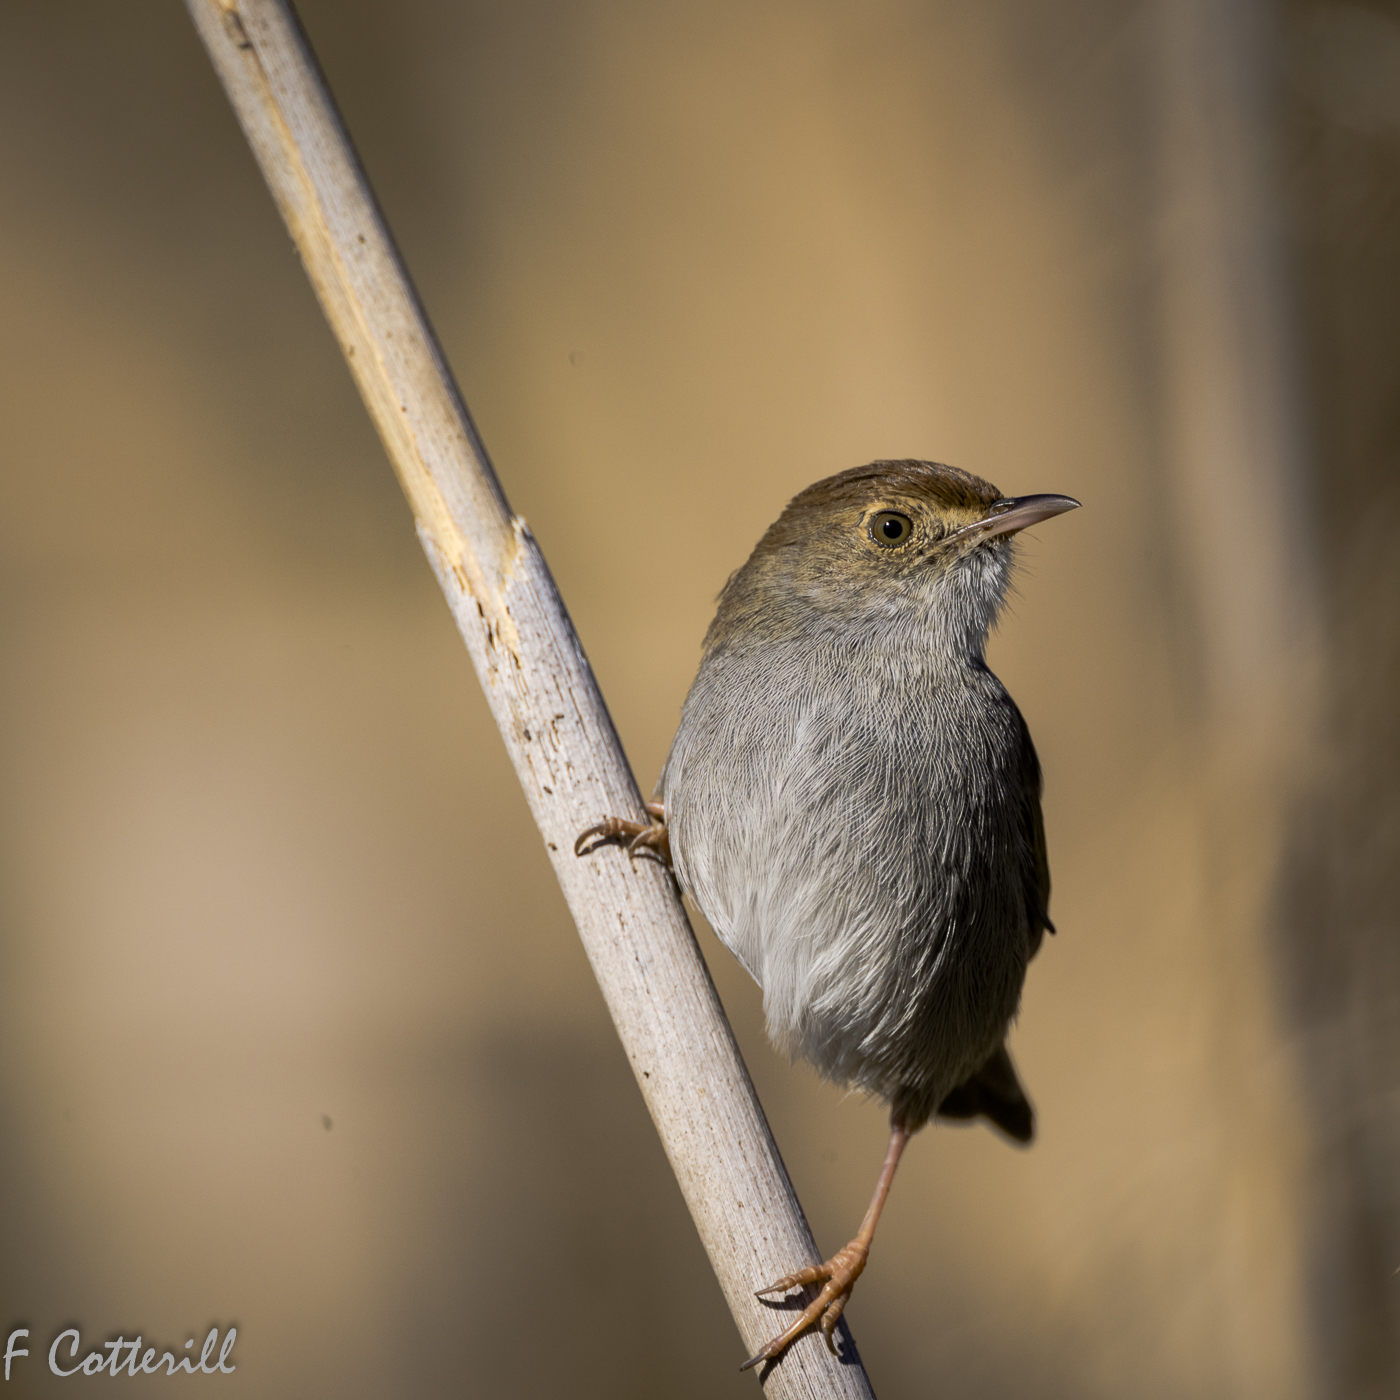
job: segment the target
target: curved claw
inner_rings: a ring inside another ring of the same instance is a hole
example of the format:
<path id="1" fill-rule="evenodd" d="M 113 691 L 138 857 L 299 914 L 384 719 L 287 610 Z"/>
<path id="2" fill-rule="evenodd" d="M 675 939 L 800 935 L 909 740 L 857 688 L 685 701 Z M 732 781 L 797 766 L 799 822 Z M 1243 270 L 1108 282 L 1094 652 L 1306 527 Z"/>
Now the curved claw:
<path id="1" fill-rule="evenodd" d="M 791 1289 L 824 1281 L 830 1277 L 829 1265 L 809 1267 L 779 1279 L 772 1284 L 755 1292 L 755 1297 L 761 1297 L 771 1294 L 785 1292 Z"/>
<path id="2" fill-rule="evenodd" d="M 669 867 L 671 863 L 669 844 L 669 835 L 664 825 L 651 825 L 642 831 L 629 842 L 627 848 L 629 856 L 635 857 L 640 851 L 647 850 L 654 852 L 661 861 Z"/>
<path id="3" fill-rule="evenodd" d="M 755 1295 L 759 1296 L 825 1280 L 825 1284 L 816 1298 L 806 1307 L 792 1324 L 740 1367 L 741 1372 L 780 1356 L 794 1340 L 815 1325 L 819 1324 L 828 1348 L 835 1356 L 834 1332 L 855 1282 L 863 1271 L 868 1257 L 868 1248 L 858 1241 L 852 1241 L 824 1264 L 806 1268 L 779 1280 Z"/>
<path id="4" fill-rule="evenodd" d="M 611 817 L 581 832 L 574 845 L 574 854 L 580 857 L 587 853 L 584 849 L 593 838 L 599 838 L 599 845 L 619 842 L 625 838 L 629 839 L 644 829 L 639 823 L 630 822 L 619 818 Z"/>
<path id="5" fill-rule="evenodd" d="M 645 823 L 617 817 L 609 817 L 580 833 L 574 844 L 574 854 L 580 857 L 591 852 L 593 848 L 589 843 L 626 845 L 629 856 L 634 857 L 641 851 L 651 851 L 670 869 L 671 863 L 668 832 L 664 822 L 664 808 L 662 804 L 650 802 L 644 804 L 646 811 L 653 820 Z"/>
<path id="6" fill-rule="evenodd" d="M 827 1308 L 821 1319 L 820 1326 L 828 1350 L 834 1356 L 839 1356 L 834 1342 L 834 1332 L 849 1297 L 849 1292 L 835 1298 Z"/>

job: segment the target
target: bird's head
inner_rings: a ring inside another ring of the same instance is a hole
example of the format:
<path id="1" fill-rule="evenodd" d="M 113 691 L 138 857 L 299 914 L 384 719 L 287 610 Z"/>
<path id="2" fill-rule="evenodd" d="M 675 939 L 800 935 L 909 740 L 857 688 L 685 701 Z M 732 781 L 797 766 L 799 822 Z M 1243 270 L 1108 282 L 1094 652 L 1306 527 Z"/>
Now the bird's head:
<path id="1" fill-rule="evenodd" d="M 948 465 L 912 460 L 878 461 L 822 480 L 798 494 L 760 540 L 748 562 L 729 580 L 705 646 L 709 653 L 741 638 L 756 641 L 805 633 L 814 638 L 869 636 L 899 646 L 919 643 L 979 654 L 1003 601 L 1011 569 L 1013 536 L 1022 529 L 1079 506 L 1072 498 L 1052 494 L 1006 498 L 990 483 Z"/>

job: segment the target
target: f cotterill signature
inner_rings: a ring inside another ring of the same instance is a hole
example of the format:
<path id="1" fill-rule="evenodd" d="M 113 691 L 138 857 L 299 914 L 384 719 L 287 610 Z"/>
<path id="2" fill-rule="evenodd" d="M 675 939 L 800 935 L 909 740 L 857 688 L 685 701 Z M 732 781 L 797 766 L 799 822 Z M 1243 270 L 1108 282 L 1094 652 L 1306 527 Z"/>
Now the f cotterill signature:
<path id="1" fill-rule="evenodd" d="M 157 1356 L 156 1348 L 148 1347 L 142 1352 L 143 1338 L 139 1335 L 131 1342 L 121 1336 L 88 1353 L 81 1362 L 76 1361 L 82 1342 L 77 1328 L 67 1328 L 55 1338 L 48 1352 L 49 1369 L 58 1376 L 110 1374 L 114 1377 L 123 1373 L 133 1377 L 140 1374 L 163 1374 L 231 1374 L 237 1368 L 228 1360 L 237 1335 L 237 1328 L 230 1328 L 219 1346 L 219 1328 L 211 1329 L 205 1339 L 197 1363 L 189 1355 L 177 1358 L 168 1350 Z M 16 1345 L 29 1337 L 29 1328 L 17 1328 L 9 1334 L 4 1355 L 4 1380 L 10 1380 L 12 1360 L 29 1355 L 29 1349 Z M 185 1351 L 193 1349 L 194 1341 L 193 1337 L 184 1344 Z M 61 1353 L 71 1337 L 66 1356 Z"/>

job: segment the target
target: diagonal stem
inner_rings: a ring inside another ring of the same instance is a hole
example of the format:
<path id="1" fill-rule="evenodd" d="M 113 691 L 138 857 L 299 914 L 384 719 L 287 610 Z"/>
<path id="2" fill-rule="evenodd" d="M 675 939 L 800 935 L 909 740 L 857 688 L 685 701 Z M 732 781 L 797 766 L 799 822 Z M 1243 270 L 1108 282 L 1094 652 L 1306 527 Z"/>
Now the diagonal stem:
<path id="1" fill-rule="evenodd" d="M 628 1057 L 746 1345 L 762 1340 L 765 1314 L 752 1292 L 756 1282 L 817 1252 L 670 877 L 657 863 L 615 858 L 576 860 L 572 846 L 578 831 L 608 813 L 646 814 L 605 706 L 549 571 L 524 521 L 513 515 L 349 142 L 305 38 L 286 0 L 185 0 L 414 511 L 418 532 L 472 658 Z M 866 1398 L 872 1393 L 851 1347 L 847 1365 L 833 1365 L 820 1348 L 802 1347 L 768 1378 L 773 1396 Z"/>

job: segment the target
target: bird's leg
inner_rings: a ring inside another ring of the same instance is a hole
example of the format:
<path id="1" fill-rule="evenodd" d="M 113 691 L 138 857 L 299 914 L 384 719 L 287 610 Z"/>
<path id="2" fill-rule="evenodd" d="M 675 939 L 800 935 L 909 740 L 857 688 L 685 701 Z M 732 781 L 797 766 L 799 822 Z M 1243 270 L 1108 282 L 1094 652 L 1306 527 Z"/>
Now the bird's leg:
<path id="1" fill-rule="evenodd" d="M 758 1297 L 820 1282 L 825 1283 L 817 1297 L 803 1311 L 790 1327 L 772 1340 L 739 1369 L 745 1370 L 777 1357 L 799 1336 L 819 1321 L 828 1349 L 836 1355 L 833 1334 L 856 1280 L 864 1270 L 872 1240 L 901 1156 L 911 1134 L 901 1124 L 892 1122 L 889 1146 L 871 1203 L 856 1237 L 822 1265 L 806 1268 L 784 1277 L 756 1293 Z"/>
<path id="2" fill-rule="evenodd" d="M 647 802 L 643 806 L 653 821 L 642 823 L 616 817 L 608 817 L 602 822 L 583 831 L 576 840 L 574 848 L 576 856 L 587 854 L 599 845 L 610 844 L 626 845 L 629 856 L 635 857 L 642 850 L 651 851 L 669 869 L 672 864 L 663 803 Z"/>

